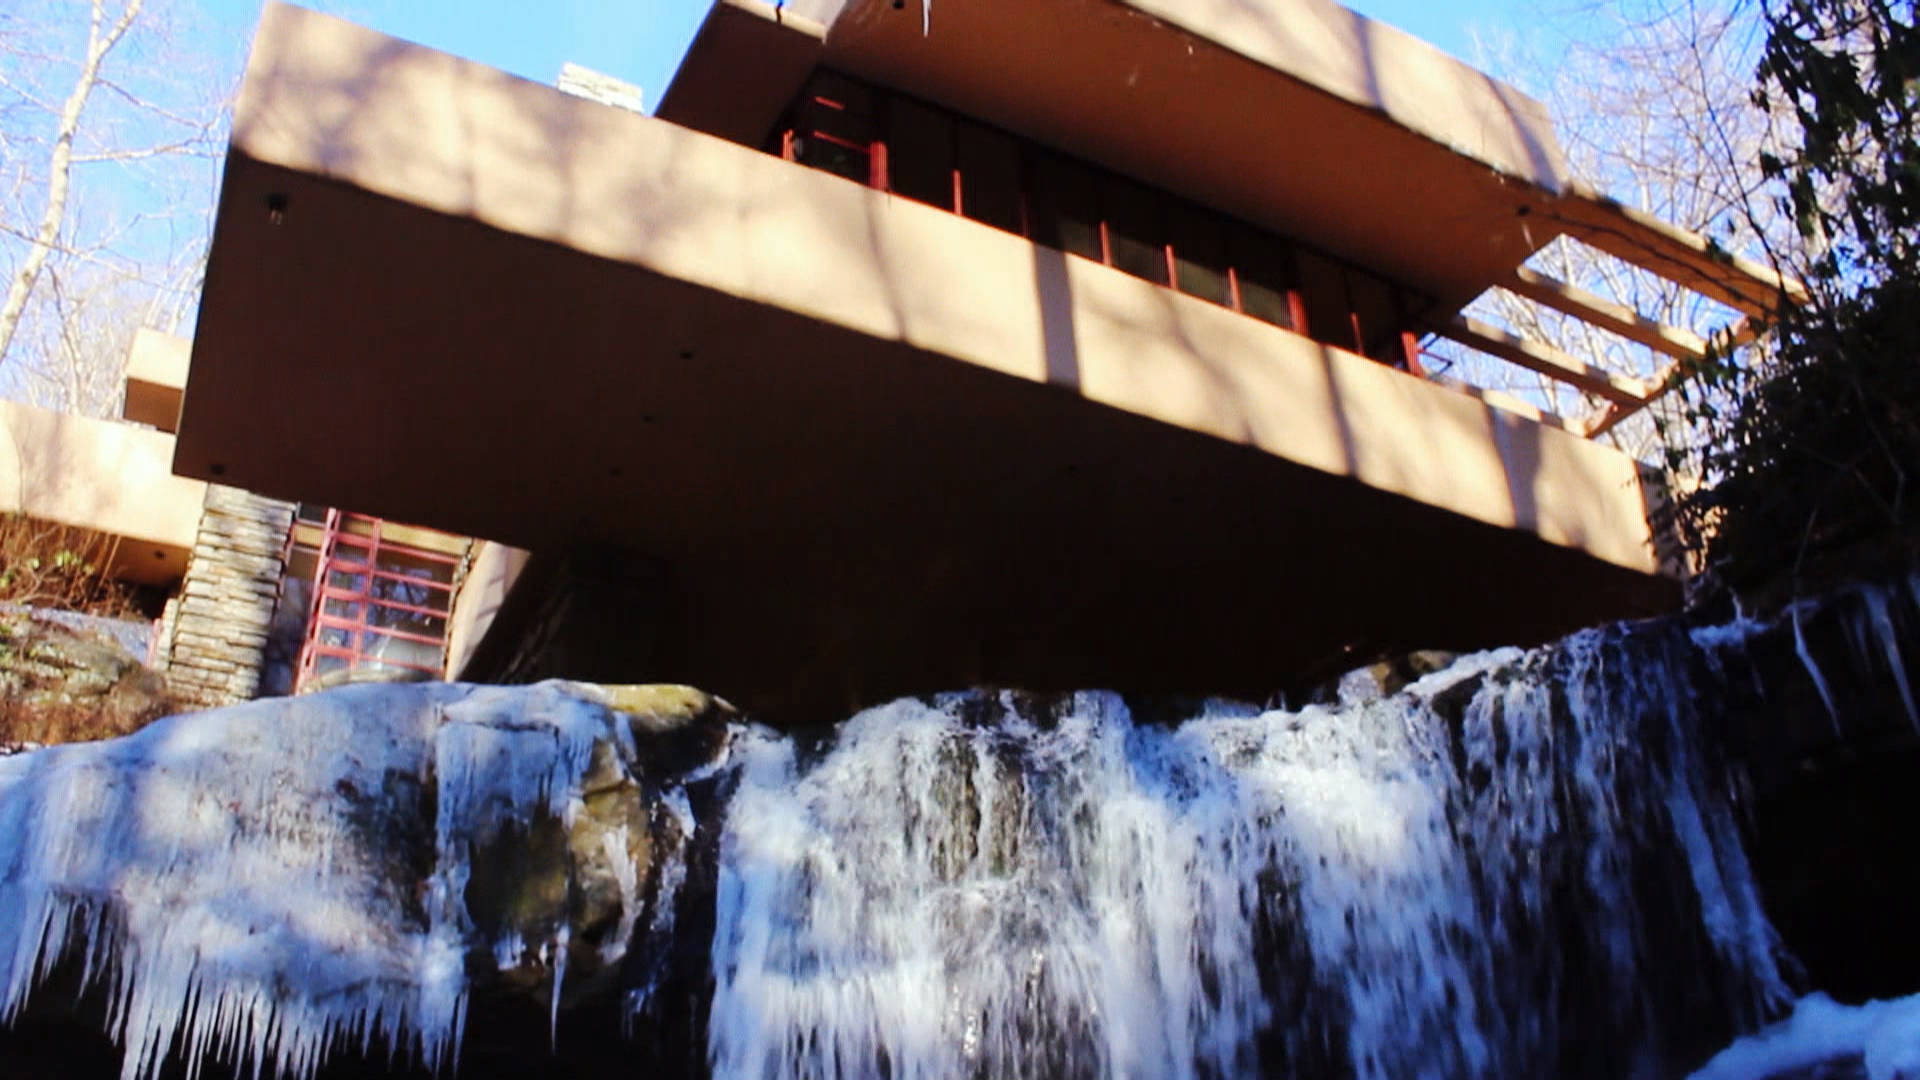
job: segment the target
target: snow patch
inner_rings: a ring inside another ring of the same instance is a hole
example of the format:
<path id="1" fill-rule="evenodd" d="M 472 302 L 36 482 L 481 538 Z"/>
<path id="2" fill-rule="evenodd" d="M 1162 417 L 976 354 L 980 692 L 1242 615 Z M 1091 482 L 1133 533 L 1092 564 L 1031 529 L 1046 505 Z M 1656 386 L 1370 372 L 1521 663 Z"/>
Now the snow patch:
<path id="1" fill-rule="evenodd" d="M 1859 1006 L 1840 1005 L 1821 992 L 1800 999 L 1789 1018 L 1734 1042 L 1693 1073 L 1688 1080 L 1767 1080 L 1793 1070 L 1852 1060 L 1863 1060 L 1869 1080 L 1913 1080 L 1920 1075 L 1920 994 L 1886 1001 L 1871 1001 Z"/>

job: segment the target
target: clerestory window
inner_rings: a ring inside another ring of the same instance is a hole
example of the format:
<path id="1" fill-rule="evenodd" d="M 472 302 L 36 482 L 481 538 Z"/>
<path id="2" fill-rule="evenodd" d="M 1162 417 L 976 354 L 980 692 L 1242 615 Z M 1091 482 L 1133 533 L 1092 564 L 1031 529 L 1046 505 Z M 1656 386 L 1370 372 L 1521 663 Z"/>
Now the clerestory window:
<path id="1" fill-rule="evenodd" d="M 1420 373 L 1418 338 L 1409 328 L 1424 302 L 1418 295 L 1370 272 L 1183 199 L 925 102 L 830 71 L 817 71 L 779 123 L 767 149 L 792 160 L 990 225 L 1390 365 Z"/>

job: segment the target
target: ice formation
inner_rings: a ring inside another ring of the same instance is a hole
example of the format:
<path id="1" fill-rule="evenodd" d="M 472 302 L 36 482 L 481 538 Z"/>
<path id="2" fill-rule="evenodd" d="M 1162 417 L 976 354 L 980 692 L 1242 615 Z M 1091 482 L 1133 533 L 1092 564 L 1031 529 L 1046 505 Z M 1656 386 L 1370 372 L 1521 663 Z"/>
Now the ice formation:
<path id="1" fill-rule="evenodd" d="M 1858 1059 L 1864 1064 L 1867 1080 L 1913 1080 L 1920 1075 L 1920 995 L 1853 1006 L 1844 1006 L 1817 992 L 1800 1000 L 1788 1018 L 1757 1033 L 1739 1039 L 1690 1076 L 1688 1080 L 1767 1080 L 1797 1070 L 1827 1063 Z"/>
<path id="2" fill-rule="evenodd" d="M 57 747 L 0 760 L 0 1022 L 13 1020 L 57 964 L 78 962 L 82 979 L 107 989 L 110 1032 L 123 1043 L 125 1080 L 157 1076 L 170 1051 L 185 1057 L 190 1077 L 210 1055 L 282 1077 L 307 1077 L 342 1042 L 414 1058 L 437 1070 L 455 1063 L 462 1033 L 469 949 L 516 954 L 509 942 L 476 942 L 463 902 L 472 850 L 540 815 L 567 820 L 579 804 L 581 779 L 596 741 L 632 739 L 591 687 L 552 683 L 530 688 L 495 689 L 445 685 L 352 687 L 287 702 L 262 703 L 162 721 L 120 741 Z M 408 866 L 410 844 L 428 853 L 432 869 L 423 882 Z M 563 965 L 565 940 L 544 943 Z"/>
<path id="3" fill-rule="evenodd" d="M 1668 1019 L 1638 1012 L 1675 962 L 1717 968 L 1742 1023 L 1785 1001 L 1771 930 L 1761 912 L 1726 804 L 1713 792 L 1692 744 L 1689 692 L 1670 669 L 1595 632 L 1547 654 L 1494 653 L 1468 658 L 1393 695 L 1346 694 L 1343 706 L 1265 713 L 1216 705 L 1175 728 L 1135 725 L 1116 696 L 1085 693 L 1038 715 L 1018 699 L 975 694 L 897 703 L 854 717 L 815 762 L 792 741 L 764 734 L 742 746 L 720 854 L 708 1060 L 716 1076 L 1219 1077 L 1327 1073 L 1369 1079 L 1564 1075 L 1562 1006 L 1574 997 L 1624 1015 L 1586 1018 L 1588 1029 L 1620 1033 L 1616 1076 L 1669 1075 L 1674 1063 L 1631 1041 Z M 1642 887 L 1660 874 L 1678 890 L 1668 908 L 1697 918 L 1705 955 L 1662 954 Z"/>
<path id="4" fill-rule="evenodd" d="M 1284 712 L 1210 702 L 1176 725 L 1139 722 L 1121 696 L 1095 692 L 1050 698 L 982 691 L 895 702 L 808 737 L 735 726 L 730 750 L 647 797 L 658 835 L 693 838 L 699 805 L 707 847 L 643 845 L 617 820 L 591 842 L 618 905 L 611 938 L 590 948 L 560 925 L 482 929 L 470 888 L 477 851 L 537 819 L 575 820 L 601 746 L 646 756 L 592 688 L 356 687 L 276 706 L 270 726 L 248 707 L 163 722 L 123 741 L 0 757 L 0 1023 L 18 1016 L 43 980 L 79 975 L 105 990 L 127 1080 L 156 1076 L 168 1055 L 216 1057 L 299 1079 L 342 1043 L 455 1067 L 472 964 L 545 965 L 544 1018 L 556 1025 L 568 970 L 620 968 L 630 1031 L 645 1038 L 668 1000 L 704 1032 L 706 1064 L 716 1077 L 1232 1077 L 1257 1074 L 1423 1080 L 1673 1077 L 1790 1002 L 1729 805 L 1730 780 L 1701 740 L 1697 676 L 1746 678 L 1733 659 L 1762 633 L 1827 707 L 1844 708 L 1861 662 L 1889 674 L 1904 709 L 1915 692 L 1895 638 L 1909 616 L 1867 596 L 1841 617 L 1855 654 L 1817 659 L 1801 612 L 1689 631 L 1674 623 L 1587 632 L 1545 649 L 1472 655 L 1402 687 L 1373 671 L 1343 679 L 1332 702 Z M 1733 1043 L 1695 1080 L 1757 1080 L 1800 1063 L 1863 1059 L 1873 1080 L 1920 1078 L 1920 1005 L 1912 1000 L 1848 1009 L 1814 997 L 1781 1026 Z M 659 993 L 689 974 L 712 998 Z M 703 935 L 685 950 L 664 946 L 677 927 Z"/>

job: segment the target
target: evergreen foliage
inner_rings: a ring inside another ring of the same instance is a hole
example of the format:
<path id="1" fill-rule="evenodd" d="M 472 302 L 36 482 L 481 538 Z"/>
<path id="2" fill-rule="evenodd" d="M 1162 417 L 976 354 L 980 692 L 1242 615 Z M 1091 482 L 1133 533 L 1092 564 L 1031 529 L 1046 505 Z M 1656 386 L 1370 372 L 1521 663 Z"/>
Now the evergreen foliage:
<path id="1" fill-rule="evenodd" d="M 1768 0 L 1768 34 L 1753 99 L 1797 131 L 1785 150 L 1760 161 L 1811 252 L 1803 272 L 1812 300 L 1780 311 L 1772 356 L 1750 367 L 1715 358 L 1703 366 L 1688 395 L 1692 420 L 1708 435 L 1698 461 L 1709 486 L 1678 499 L 1680 535 L 1726 585 L 1742 587 L 1791 574 L 1828 551 L 1889 542 L 1911 554 L 1920 531 L 1920 253 L 1920 153 L 1915 110 L 1920 101 L 1920 36 L 1915 29 L 1915 0 Z"/>

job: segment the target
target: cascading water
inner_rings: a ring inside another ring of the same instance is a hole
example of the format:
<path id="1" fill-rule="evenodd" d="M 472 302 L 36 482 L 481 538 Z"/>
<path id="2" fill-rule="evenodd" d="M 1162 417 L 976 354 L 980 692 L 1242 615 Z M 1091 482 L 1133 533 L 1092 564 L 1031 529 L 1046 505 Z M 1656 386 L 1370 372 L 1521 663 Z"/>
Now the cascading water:
<path id="1" fill-rule="evenodd" d="M 1324 701 L 1287 712 L 1213 703 L 1174 717 L 1106 692 L 1046 697 L 983 690 L 886 704 L 825 733 L 781 735 L 699 708 L 654 716 L 620 711 L 623 700 L 683 700 L 560 683 L 521 688 L 365 687 L 169 720 L 127 739 L 0 758 L 0 1022 L 27 1015 L 29 998 L 60 971 L 105 991 L 108 1030 L 124 1047 L 127 1080 L 214 1058 L 302 1078 L 344 1052 L 380 1076 L 382 1045 L 431 1064 L 456 1062 L 470 1002 L 534 999 L 538 1050 L 603 1039 L 617 1060 L 648 1054 L 667 1073 L 741 1078 L 952 1077 L 1638 1078 L 1678 1076 L 1788 1004 L 1777 942 L 1759 903 L 1735 822 L 1744 782 L 1723 751 L 1737 743 L 1744 765 L 1778 778 L 1822 739 L 1911 737 L 1915 687 L 1903 660 L 1920 622 L 1920 579 L 1718 628 L 1671 620 L 1586 632 L 1540 649 L 1467 656 L 1410 682 L 1389 669 L 1355 673 Z M 1743 1080 L 1854 1053 L 1877 1080 L 1920 1071 L 1920 999 L 1853 1011 L 1810 996 L 1788 1023 L 1729 1047 L 1698 1075 Z M 566 1013 L 581 1001 L 603 1001 L 597 1037 Z"/>
<path id="2" fill-rule="evenodd" d="M 1532 655 L 1509 650 L 1466 659 L 1391 696 L 1361 695 L 1287 714 L 1216 705 L 1174 728 L 1134 724 L 1120 697 L 1089 693 L 1048 702 L 983 693 L 897 703 L 856 716 L 813 761 L 796 742 L 763 732 L 744 737 L 720 852 L 708 1061 L 719 1076 L 1060 1077 L 1352 1076 L 1357 1078 L 1665 1075 L 1785 998 L 1771 931 L 1758 905 L 1723 788 L 1702 768 L 1688 688 L 1667 652 L 1676 643 L 1594 631 Z"/>

